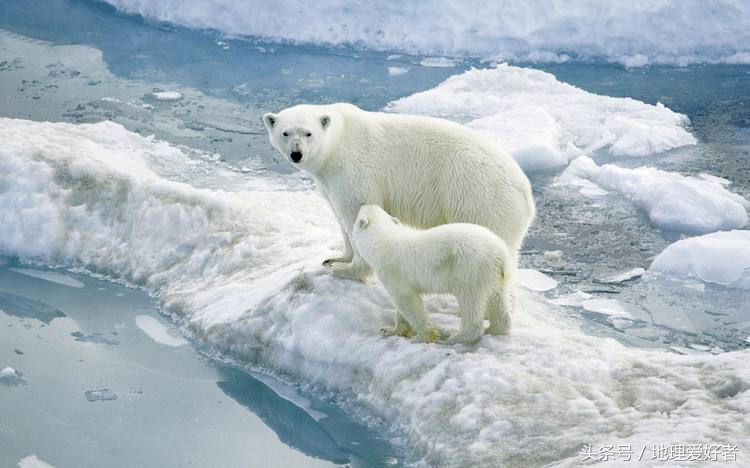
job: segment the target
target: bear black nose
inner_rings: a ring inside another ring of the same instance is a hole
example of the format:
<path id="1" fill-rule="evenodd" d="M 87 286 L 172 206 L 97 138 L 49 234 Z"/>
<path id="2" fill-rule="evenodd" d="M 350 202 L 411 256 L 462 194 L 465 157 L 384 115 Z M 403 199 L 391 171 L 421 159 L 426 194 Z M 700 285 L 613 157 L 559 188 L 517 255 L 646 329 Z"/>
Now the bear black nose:
<path id="1" fill-rule="evenodd" d="M 301 160 L 303 156 L 301 152 L 299 151 L 294 151 L 290 153 L 290 157 L 293 162 L 297 163 Z"/>

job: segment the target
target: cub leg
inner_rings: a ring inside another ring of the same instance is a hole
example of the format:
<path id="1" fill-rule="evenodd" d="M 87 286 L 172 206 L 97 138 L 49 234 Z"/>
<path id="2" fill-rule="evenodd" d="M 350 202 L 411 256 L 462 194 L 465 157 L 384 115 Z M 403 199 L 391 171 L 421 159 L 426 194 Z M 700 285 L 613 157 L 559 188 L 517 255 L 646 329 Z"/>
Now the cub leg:
<path id="1" fill-rule="evenodd" d="M 389 291 L 398 311 L 397 313 L 408 323 L 420 341 L 430 342 L 435 341 L 439 338 L 439 334 L 430 323 L 420 294 L 415 290 L 411 288 L 406 288 L 402 285 L 395 287 L 386 285 L 386 289 Z M 397 318 L 397 330 L 399 323 Z"/>
<path id="2" fill-rule="evenodd" d="M 483 320 L 484 312 L 488 304 L 488 293 L 473 290 L 469 291 L 463 291 L 456 296 L 462 313 L 460 330 L 451 336 L 446 341 L 447 344 L 455 344 L 459 343 L 470 344 L 474 343 L 480 339 L 483 333 Z"/>

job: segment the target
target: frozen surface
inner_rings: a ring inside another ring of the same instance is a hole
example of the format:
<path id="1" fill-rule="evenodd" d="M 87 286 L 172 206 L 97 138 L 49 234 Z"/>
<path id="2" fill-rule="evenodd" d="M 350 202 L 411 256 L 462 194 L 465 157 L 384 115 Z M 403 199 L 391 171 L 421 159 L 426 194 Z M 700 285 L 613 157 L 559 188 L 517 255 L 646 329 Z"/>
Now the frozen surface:
<path id="1" fill-rule="evenodd" d="M 23 374 L 11 367 L 6 367 L 0 370 L 0 383 L 6 386 L 16 386 L 25 385 L 26 382 L 23 378 Z"/>
<path id="2" fill-rule="evenodd" d="M 392 424 L 405 437 L 414 457 L 432 465 L 542 464 L 562 460 L 574 463 L 583 443 L 620 443 L 644 446 L 656 440 L 666 444 L 682 444 L 699 432 L 704 443 L 737 443 L 742 453 L 750 450 L 747 434 L 750 408 L 750 370 L 746 364 L 749 351 L 710 355 L 679 355 L 624 346 L 612 339 L 587 335 L 529 294 L 522 294 L 512 337 L 485 336 L 477 347 L 467 348 L 412 343 L 400 338 L 381 338 L 376 330 L 393 319 L 388 295 L 376 283 L 360 284 L 338 280 L 320 271 L 320 261 L 338 249 L 338 227 L 325 202 L 313 191 L 227 191 L 200 189 L 164 178 L 162 174 L 191 163 L 179 149 L 139 136 L 111 123 L 76 125 L 0 119 L 0 185 L 6 188 L 0 199 L 0 220 L 23 214 L 25 223 L 0 224 L 0 249 L 55 262 L 61 261 L 143 285 L 155 293 L 175 318 L 214 349 L 345 397 Z M 450 308 L 435 298 L 427 306 L 440 322 L 454 321 Z M 19 241 L 33 231 L 39 241 L 31 247 Z M 33 179 L 20 181 L 16 173 L 33 174 Z"/>
<path id="3" fill-rule="evenodd" d="M 515 278 L 518 283 L 530 290 L 540 292 L 550 290 L 557 286 L 557 281 L 541 272 L 531 269 L 518 269 Z"/>
<path id="4" fill-rule="evenodd" d="M 750 231 L 740 230 L 734 230 L 714 233 L 680 240 L 670 245 L 654 259 L 648 270 L 679 278 L 695 278 L 705 282 L 718 284 L 733 288 L 750 290 Z"/>
<path id="5" fill-rule="evenodd" d="M 750 12 L 743 0 L 722 0 L 714 2 L 667 0 L 656 2 L 601 3 L 583 0 L 534 3 L 515 0 L 495 4 L 474 0 L 457 4 L 448 0 L 421 1 L 405 3 L 394 0 L 383 2 L 336 1 L 309 8 L 307 3 L 296 0 L 280 4 L 269 0 L 249 4 L 227 0 L 188 2 L 181 0 L 105 0 L 123 11 L 196 28 L 211 28 L 230 35 L 244 35 L 276 40 L 318 44 L 347 45 L 386 50 L 396 50 L 424 54 L 462 54 L 550 62 L 564 61 L 574 57 L 601 57 L 633 67 L 654 63 L 682 64 L 699 62 L 750 63 Z M 302 11 L 305 21 L 298 21 Z"/>
<path id="6" fill-rule="evenodd" d="M 176 347 L 188 344 L 188 342 L 173 331 L 169 329 L 155 317 L 148 315 L 139 315 L 135 317 L 135 324 L 147 335 L 156 342 L 168 346 Z"/>
<path id="7" fill-rule="evenodd" d="M 613 164 L 597 165 L 590 157 L 582 156 L 572 162 L 557 181 L 562 184 L 579 185 L 580 179 L 586 179 L 611 192 L 616 192 L 626 196 L 647 212 L 651 221 L 660 228 L 683 233 L 701 234 L 721 230 L 741 228 L 748 224 L 747 208 L 750 203 L 741 196 L 728 190 L 730 181 L 709 175 L 687 176 L 650 167 L 624 168 Z"/>
<path id="8" fill-rule="evenodd" d="M 52 282 L 76 288 L 83 288 L 84 284 L 68 275 L 57 272 L 40 270 L 25 268 L 14 268 L 12 270 L 22 274 L 28 276 Z"/>
<path id="9" fill-rule="evenodd" d="M 695 138 L 683 127 L 688 121 L 685 116 L 674 112 L 660 104 L 651 105 L 631 99 L 596 95 L 557 80 L 553 75 L 537 70 L 503 64 L 491 69 L 473 69 L 451 77 L 433 89 L 417 93 L 391 103 L 387 108 L 394 112 L 432 115 L 456 120 L 490 137 L 507 150 L 525 170 L 542 169 L 564 165 L 575 156 L 600 150 L 619 156 L 644 156 L 695 143 Z"/>

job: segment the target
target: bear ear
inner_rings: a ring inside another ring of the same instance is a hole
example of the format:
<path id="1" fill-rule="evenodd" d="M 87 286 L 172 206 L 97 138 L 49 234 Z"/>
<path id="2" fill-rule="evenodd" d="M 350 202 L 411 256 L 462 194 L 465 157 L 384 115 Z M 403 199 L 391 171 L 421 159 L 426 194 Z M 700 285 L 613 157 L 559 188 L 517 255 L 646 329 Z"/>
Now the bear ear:
<path id="1" fill-rule="evenodd" d="M 320 119 L 321 124 L 324 129 L 328 127 L 330 123 L 330 117 L 327 115 L 322 115 Z"/>
<path id="2" fill-rule="evenodd" d="M 366 217 L 360 217 L 358 221 L 358 226 L 360 229 L 364 229 L 368 227 L 369 225 L 369 219 Z"/>
<path id="3" fill-rule="evenodd" d="M 275 114 L 271 113 L 267 113 L 262 116 L 262 119 L 264 123 L 268 130 L 271 130 L 274 126 L 277 121 L 277 117 Z"/>

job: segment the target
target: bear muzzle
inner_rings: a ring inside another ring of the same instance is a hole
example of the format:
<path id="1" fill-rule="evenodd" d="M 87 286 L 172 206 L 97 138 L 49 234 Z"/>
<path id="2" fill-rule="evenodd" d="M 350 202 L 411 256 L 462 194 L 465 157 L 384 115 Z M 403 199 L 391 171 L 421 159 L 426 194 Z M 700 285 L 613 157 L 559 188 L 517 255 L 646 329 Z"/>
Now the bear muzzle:
<path id="1" fill-rule="evenodd" d="M 290 159 L 295 163 L 296 163 L 300 162 L 303 156 L 302 152 L 298 151 L 292 151 L 290 154 Z"/>

